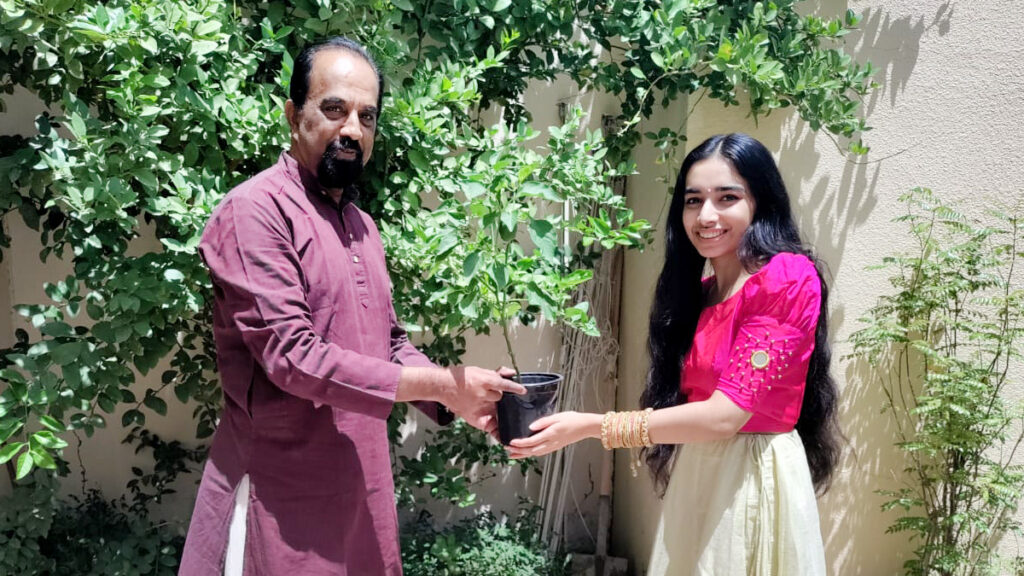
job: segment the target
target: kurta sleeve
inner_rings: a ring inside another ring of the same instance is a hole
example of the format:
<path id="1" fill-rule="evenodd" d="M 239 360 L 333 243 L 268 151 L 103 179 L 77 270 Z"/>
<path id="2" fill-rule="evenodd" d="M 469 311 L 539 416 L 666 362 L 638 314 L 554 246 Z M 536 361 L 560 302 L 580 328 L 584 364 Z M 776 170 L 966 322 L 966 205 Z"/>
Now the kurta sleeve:
<path id="1" fill-rule="evenodd" d="M 727 349 L 721 351 L 722 370 L 717 389 L 743 410 L 783 421 L 800 410 L 810 356 L 813 350 L 821 300 L 820 281 L 813 263 L 805 256 L 783 253 L 775 256 L 762 271 L 749 279 L 743 290 L 732 338 Z"/>
<path id="2" fill-rule="evenodd" d="M 389 305 L 389 310 L 391 325 L 391 360 L 404 366 L 423 367 L 432 367 L 436 366 L 427 357 L 409 342 L 406 331 L 400 324 L 392 306 Z M 428 401 L 415 401 L 410 403 L 438 424 L 444 426 L 453 421 L 454 415 L 439 403 Z"/>
<path id="3" fill-rule="evenodd" d="M 205 231 L 199 250 L 210 271 L 224 322 L 238 330 L 246 346 L 266 373 L 269 380 L 287 393 L 316 402 L 382 418 L 387 418 L 394 402 L 401 371 L 400 365 L 344 349 L 322 338 L 314 330 L 298 253 L 292 244 L 289 223 L 271 198 L 240 195 L 225 201 L 219 208 Z"/>

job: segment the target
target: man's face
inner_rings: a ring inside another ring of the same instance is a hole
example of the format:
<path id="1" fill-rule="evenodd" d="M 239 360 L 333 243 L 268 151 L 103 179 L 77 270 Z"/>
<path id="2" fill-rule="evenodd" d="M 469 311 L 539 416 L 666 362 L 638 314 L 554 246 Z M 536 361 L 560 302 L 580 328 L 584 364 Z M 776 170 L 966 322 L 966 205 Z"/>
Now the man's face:
<path id="1" fill-rule="evenodd" d="M 362 57 L 341 49 L 324 49 L 314 56 L 310 77 L 310 85 L 305 105 L 299 110 L 290 99 L 286 104 L 286 113 L 291 129 L 291 153 L 301 165 L 315 174 L 322 185 L 329 189 L 341 189 L 354 182 L 371 156 L 376 128 L 377 115 L 378 79 L 372 68 Z"/>

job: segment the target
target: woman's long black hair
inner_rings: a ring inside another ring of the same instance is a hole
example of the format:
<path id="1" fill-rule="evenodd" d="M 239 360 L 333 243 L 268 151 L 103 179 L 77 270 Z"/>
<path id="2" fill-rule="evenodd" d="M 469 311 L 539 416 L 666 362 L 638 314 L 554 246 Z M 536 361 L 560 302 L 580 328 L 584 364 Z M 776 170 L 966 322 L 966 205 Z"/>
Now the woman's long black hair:
<path id="1" fill-rule="evenodd" d="M 683 223 L 684 196 L 686 176 L 695 163 L 716 156 L 725 159 L 746 182 L 755 202 L 755 214 L 738 247 L 738 255 L 747 272 L 754 273 L 776 254 L 784 252 L 805 255 L 815 264 L 821 284 L 821 305 L 801 411 L 796 427 L 804 445 L 814 485 L 819 494 L 827 491 L 833 471 L 838 461 L 840 434 L 836 420 L 837 390 L 830 373 L 831 350 L 828 339 L 827 303 L 828 291 L 820 263 L 809 248 L 804 246 L 793 218 L 788 195 L 780 173 L 770 153 L 760 142 L 745 134 L 714 135 L 691 151 L 684 160 L 676 182 L 667 222 L 665 263 L 658 280 L 650 318 L 648 347 L 651 362 L 646 388 L 641 397 L 641 407 L 665 408 L 687 402 L 680 389 L 681 361 L 692 345 L 699 316 L 706 300 L 701 281 L 706 259 L 700 255 L 688 238 Z M 661 444 L 644 450 L 645 459 L 660 493 L 667 485 L 675 445 Z"/>

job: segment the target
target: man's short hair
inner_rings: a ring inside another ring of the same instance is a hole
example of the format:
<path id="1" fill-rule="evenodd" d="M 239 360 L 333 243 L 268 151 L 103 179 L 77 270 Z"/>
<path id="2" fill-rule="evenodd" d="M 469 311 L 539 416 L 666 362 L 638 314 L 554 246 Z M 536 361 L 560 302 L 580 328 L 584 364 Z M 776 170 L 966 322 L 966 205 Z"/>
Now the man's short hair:
<path id="1" fill-rule="evenodd" d="M 349 38 L 342 36 L 334 36 L 322 42 L 310 45 L 303 49 L 293 63 L 293 69 L 289 87 L 289 96 L 296 108 L 301 109 L 305 104 L 308 94 L 311 74 L 314 58 L 320 51 L 332 49 L 343 50 L 362 58 L 370 65 L 377 77 L 378 87 L 377 116 L 381 113 L 384 88 L 384 79 L 376 62 L 363 45 Z"/>

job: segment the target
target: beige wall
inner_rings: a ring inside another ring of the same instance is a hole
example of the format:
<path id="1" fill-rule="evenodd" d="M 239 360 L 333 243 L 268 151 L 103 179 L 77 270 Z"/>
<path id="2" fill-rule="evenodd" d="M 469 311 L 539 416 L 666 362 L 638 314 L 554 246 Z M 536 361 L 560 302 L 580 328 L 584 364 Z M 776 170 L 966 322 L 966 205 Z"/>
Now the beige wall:
<path id="1" fill-rule="evenodd" d="M 888 286 L 885 273 L 864 271 L 888 252 L 911 246 L 904 226 L 890 221 L 901 212 L 897 197 L 914 186 L 928 186 L 976 215 L 995 202 L 1010 203 L 1024 196 L 1024 145 L 1019 134 L 1024 124 L 1024 52 L 1020 39 L 1024 34 L 1019 0 L 967 3 L 930 0 L 821 1 L 806 6 L 824 14 L 839 15 L 848 7 L 864 15 L 863 32 L 850 36 L 858 59 L 874 62 L 880 87 L 866 102 L 871 131 L 864 138 L 872 150 L 866 158 L 849 158 L 826 135 L 816 135 L 791 114 L 777 113 L 755 124 L 740 107 L 727 109 L 705 100 L 696 109 L 686 126 L 691 147 L 712 134 L 743 130 L 762 140 L 775 154 L 789 188 L 804 238 L 815 246 L 832 271 L 831 319 L 834 348 L 833 370 L 843 395 L 841 422 L 851 444 L 831 492 L 819 502 L 831 575 L 897 575 L 909 549 L 905 536 L 884 534 L 894 516 L 878 511 L 882 500 L 874 490 L 895 487 L 899 461 L 877 386 L 860 366 L 841 359 L 852 350 L 846 341 L 860 318 Z M 623 322 L 625 333 L 619 407 L 636 406 L 647 359 L 643 348 L 650 295 L 660 266 L 661 238 L 655 252 L 628 255 Z M 614 551 L 636 560 L 641 571 L 646 565 L 653 531 L 660 508 L 647 477 L 630 478 L 625 456 L 620 454 L 616 477 Z M 648 186 L 651 197 L 630 196 L 639 211 L 655 219 L 662 188 L 643 173 L 631 187 L 634 192 Z M 1018 398 L 1022 395 L 1020 381 L 1006 393 Z M 1007 542 L 1008 551 L 1017 552 L 1015 543 Z"/>

